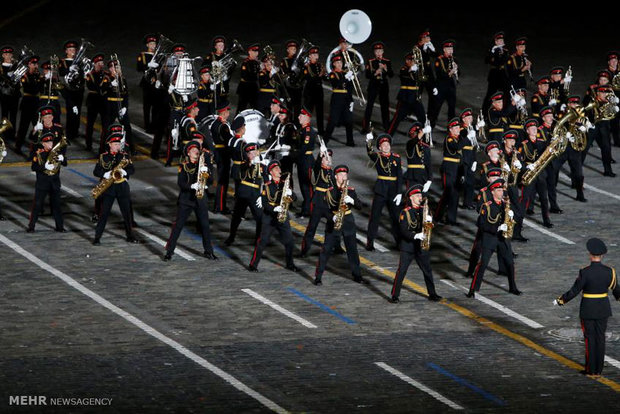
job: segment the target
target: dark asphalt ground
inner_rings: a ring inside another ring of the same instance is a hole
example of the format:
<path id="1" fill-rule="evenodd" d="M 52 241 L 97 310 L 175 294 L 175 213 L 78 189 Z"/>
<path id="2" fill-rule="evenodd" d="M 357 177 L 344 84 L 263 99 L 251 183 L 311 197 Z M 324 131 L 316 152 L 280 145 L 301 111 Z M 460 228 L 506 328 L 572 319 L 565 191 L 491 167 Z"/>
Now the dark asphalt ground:
<path id="1" fill-rule="evenodd" d="M 35 178 L 21 158 L 11 152 L 0 168 L 0 202 L 7 219 L 0 227 L 0 412 L 265 412 L 278 407 L 293 412 L 447 412 L 459 407 L 472 412 L 615 412 L 620 402 L 620 324 L 616 318 L 609 319 L 606 376 L 598 381 L 579 375 L 584 356 L 576 300 L 563 308 L 553 308 L 551 301 L 570 287 L 580 267 L 587 265 L 585 241 L 594 235 L 605 239 L 610 251 L 604 260 L 613 265 L 620 262 L 617 213 L 620 194 L 618 179 L 602 178 L 599 151 L 594 147 L 585 167 L 587 204 L 578 203 L 565 179 L 558 188 L 563 215 L 551 216 L 556 228 L 542 232 L 539 215 L 530 217 L 524 232 L 531 242 L 517 245 L 517 281 L 524 296 L 508 295 L 506 279 L 489 270 L 481 292 L 486 301 L 466 299 L 463 294 L 469 280 L 463 277 L 475 230 L 475 215 L 459 209 L 460 228 L 437 226 L 433 234 L 432 261 L 437 288 L 444 301 L 436 304 L 426 301 L 420 270 L 411 266 L 399 306 L 387 302 L 398 257 L 385 219 L 378 242 L 386 251 L 367 252 L 358 243 L 366 285 L 352 283 L 344 256 L 332 257 L 320 288 L 310 284 L 320 247 L 315 244 L 308 259 L 296 259 L 300 274 L 283 269 L 283 249 L 275 241 L 268 249 L 257 274 L 245 271 L 252 252 L 253 222 L 243 222 L 235 246 L 224 247 L 230 216 L 210 215 L 218 262 L 205 261 L 192 218 L 179 242 L 179 250 L 170 263 L 163 263 L 161 241 L 166 239 L 174 216 L 177 192 L 175 168 L 165 168 L 161 162 L 139 157 L 131 187 L 141 245 L 127 245 L 116 206 L 99 248 L 91 245 L 95 227 L 90 222 L 93 157 L 78 139 L 69 149 L 70 165 L 62 171 L 64 215 L 68 234 L 55 234 L 50 213 L 40 219 L 35 234 L 25 234 Z M 20 10 L 8 10 L 0 24 L 0 43 L 26 44 L 41 55 L 60 52 L 64 39 L 85 36 L 106 54 L 117 52 L 125 66 L 132 93 L 130 112 L 134 125 L 142 126 L 138 73 L 131 68 L 145 32 L 160 31 L 173 40 L 186 42 L 191 55 L 204 55 L 213 36 L 222 33 L 245 44 L 254 41 L 272 44 L 279 54 L 286 38 L 304 36 L 327 52 L 335 46 L 339 16 L 350 7 L 345 4 L 291 10 L 277 4 L 233 9 L 225 3 L 200 10 L 181 3 L 157 9 L 153 4 L 116 6 L 105 2 L 97 12 L 59 2 L 45 2 L 19 18 Z M 457 106 L 478 108 L 486 90 L 484 54 L 494 30 L 505 29 L 509 39 L 528 34 L 535 78 L 557 64 L 574 67 L 573 91 L 582 91 L 604 63 L 604 52 L 618 46 L 613 24 L 589 25 L 585 34 L 576 22 L 595 22 L 588 11 L 542 18 L 533 6 L 507 18 L 499 7 L 495 17 L 453 8 L 410 13 L 398 8 L 387 13 L 365 7 L 373 22 L 373 35 L 359 49 L 367 56 L 371 42 L 380 39 L 388 43 L 387 56 L 399 62 L 421 29 L 430 26 L 435 45 L 448 36 L 457 39 L 456 55 L 463 68 Z M 347 162 L 353 170 L 351 178 L 365 205 L 355 216 L 359 235 L 365 237 L 375 172 L 368 167 L 362 136 L 356 132 L 357 148 L 343 147 L 344 131 L 336 129 L 335 162 Z M 24 396 L 113 398 L 110 406 L 10 406 L 11 396 Z M 246 288 L 303 319 L 294 320 L 241 290 Z M 306 219 L 292 222 L 297 247 Z M 436 175 L 430 194 L 436 202 L 442 189 Z M 377 364 L 382 362 L 403 374 L 400 379 Z M 151 137 L 137 133 L 141 146 L 149 147 Z M 402 152 L 404 137 L 400 135 L 394 149 Z M 440 126 L 433 132 L 437 141 L 444 139 Z M 434 151 L 433 160 L 438 168 L 441 153 Z M 392 81 L 393 97 L 399 83 Z M 356 124 L 362 119 L 357 107 Z"/>

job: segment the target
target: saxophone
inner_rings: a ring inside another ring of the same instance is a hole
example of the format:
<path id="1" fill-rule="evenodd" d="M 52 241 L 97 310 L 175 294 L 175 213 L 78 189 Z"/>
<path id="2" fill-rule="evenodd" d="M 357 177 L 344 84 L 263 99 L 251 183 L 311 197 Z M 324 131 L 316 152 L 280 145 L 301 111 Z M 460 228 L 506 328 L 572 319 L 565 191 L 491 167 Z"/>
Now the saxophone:
<path id="1" fill-rule="evenodd" d="M 517 168 L 516 164 L 519 160 L 518 161 L 517 150 L 513 147 L 513 151 L 510 164 L 510 173 L 512 177 L 511 178 L 509 182 L 508 182 L 510 186 L 514 186 L 517 184 L 518 176 L 520 172 L 520 168 Z"/>
<path id="2" fill-rule="evenodd" d="M 50 170 L 44 169 L 44 173 L 50 176 L 57 174 L 60 168 L 61 162 L 57 160 L 61 150 L 67 146 L 67 141 L 65 135 L 63 135 L 60 140 L 51 150 L 46 161 L 54 165 L 54 169 Z"/>
<path id="3" fill-rule="evenodd" d="M 421 241 L 421 249 L 427 251 L 430 249 L 432 232 L 434 225 L 433 221 L 428 221 L 427 218 L 430 214 L 429 213 L 428 198 L 424 198 L 424 205 L 422 215 L 422 228 L 423 238 Z"/>
<path id="4" fill-rule="evenodd" d="M 346 204 L 344 200 L 348 195 L 348 180 L 343 184 L 345 184 L 340 197 L 338 210 L 335 214 L 336 218 L 334 221 L 334 230 L 340 230 L 342 226 L 343 222 L 344 216 L 347 210 Z"/>
<path id="5" fill-rule="evenodd" d="M 8 119 L 4 118 L 0 122 L 0 163 L 2 162 L 5 155 L 6 149 L 6 145 L 2 137 L 7 130 L 13 128 L 11 123 Z"/>
<path id="6" fill-rule="evenodd" d="M 282 209 L 278 214 L 277 218 L 279 223 L 285 223 L 290 204 L 294 200 L 289 196 L 285 195 L 290 188 L 290 174 L 288 174 L 284 182 L 280 203 L 279 205 Z"/>
<path id="7" fill-rule="evenodd" d="M 202 168 L 206 166 L 205 153 L 203 152 L 200 157 L 199 161 L 197 177 L 198 188 L 196 191 L 196 198 L 200 199 L 204 198 L 206 185 L 209 177 L 209 172 L 201 172 Z"/>
<path id="8" fill-rule="evenodd" d="M 123 179 L 122 175 L 120 171 L 122 169 L 130 163 L 130 160 L 127 158 L 123 158 L 116 167 L 112 170 L 109 178 L 101 180 L 91 191 L 91 194 L 94 199 L 96 199 L 104 193 L 114 182 Z"/>
<path id="9" fill-rule="evenodd" d="M 507 230 L 503 231 L 503 237 L 508 240 L 512 238 L 515 224 L 515 219 L 510 217 L 509 213 L 511 209 L 510 206 L 510 201 L 507 196 L 504 200 L 504 223 L 502 223 L 507 225 Z"/>

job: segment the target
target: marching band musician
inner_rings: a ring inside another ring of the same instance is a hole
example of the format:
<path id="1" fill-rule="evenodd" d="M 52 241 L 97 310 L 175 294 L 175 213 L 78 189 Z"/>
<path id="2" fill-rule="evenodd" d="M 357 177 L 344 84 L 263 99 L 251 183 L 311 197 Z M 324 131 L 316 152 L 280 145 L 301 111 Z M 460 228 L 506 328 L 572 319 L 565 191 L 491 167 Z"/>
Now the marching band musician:
<path id="1" fill-rule="evenodd" d="M 295 217 L 309 217 L 311 212 L 312 188 L 312 170 L 315 160 L 313 155 L 313 151 L 316 145 L 317 135 L 316 131 L 310 125 L 312 114 L 307 108 L 302 108 L 301 112 L 298 118 L 301 127 L 299 131 L 299 144 L 297 158 L 297 167 L 299 184 L 299 188 L 303 197 L 303 202 L 301 210 Z"/>
<path id="2" fill-rule="evenodd" d="M 264 55 L 261 60 L 261 68 L 258 75 L 258 90 L 255 108 L 266 116 L 268 116 L 271 102 L 276 93 L 276 81 L 275 76 L 279 68 L 273 66 L 273 62 L 270 56 Z"/>
<path id="3" fill-rule="evenodd" d="M 552 106 L 550 102 L 550 98 L 549 91 L 551 81 L 548 76 L 543 76 L 536 81 L 537 88 L 537 92 L 532 96 L 531 103 L 531 108 L 532 116 L 536 118 L 540 118 L 540 113 L 543 107 Z"/>
<path id="4" fill-rule="evenodd" d="M 269 163 L 267 169 L 267 173 L 271 176 L 270 180 L 264 183 L 263 189 L 261 194 L 262 200 L 261 202 L 263 211 L 262 219 L 262 225 L 252 258 L 249 265 L 249 270 L 256 273 L 263 253 L 275 231 L 279 234 L 279 241 L 285 246 L 286 268 L 294 272 L 300 271 L 295 265 L 293 258 L 293 249 L 294 247 L 288 212 L 283 211 L 281 204 L 283 197 L 289 197 L 292 202 L 296 198 L 291 189 L 284 189 L 285 180 L 283 178 L 279 161 L 274 160 Z M 284 213 L 286 214 L 284 222 L 279 222 L 279 215 Z"/>
<path id="5" fill-rule="evenodd" d="M 152 122 L 156 116 L 156 111 L 155 100 L 157 95 L 155 86 L 156 78 L 151 72 L 159 67 L 159 63 L 152 60 L 157 47 L 158 39 L 157 35 L 153 34 L 146 34 L 143 39 L 143 43 L 146 49 L 138 54 L 136 68 L 138 73 L 142 74 L 139 86 L 142 88 L 143 118 L 145 130 L 150 133 L 154 132 Z"/>
<path id="6" fill-rule="evenodd" d="M 308 63 L 304 66 L 303 77 L 303 106 L 310 112 L 316 113 L 316 124 L 319 135 L 324 135 L 324 121 L 323 119 L 324 105 L 323 80 L 326 75 L 325 66 L 319 60 L 319 47 L 313 46 L 308 51 Z"/>
<path id="7" fill-rule="evenodd" d="M 66 129 L 67 139 L 71 142 L 78 136 L 80 124 L 80 120 L 85 86 L 83 69 L 78 66 L 78 78 L 74 85 L 64 87 L 61 92 L 62 95 L 65 100 L 66 110 Z M 80 62 L 74 62 L 78 46 L 77 42 L 73 40 L 69 40 L 64 43 L 65 58 L 61 59 L 60 58 L 58 72 L 61 78 L 68 74 L 74 64 L 79 66 Z"/>
<path id="8" fill-rule="evenodd" d="M 327 220 L 325 239 L 320 253 L 315 272 L 315 278 L 313 283 L 316 285 L 322 285 L 322 277 L 328 261 L 333 251 L 335 246 L 339 245 L 341 235 L 344 240 L 349 265 L 355 282 L 360 283 L 368 283 L 361 275 L 359 254 L 357 249 L 356 234 L 356 227 L 354 217 L 352 213 L 351 208 L 361 209 L 361 203 L 355 191 L 354 187 L 347 185 L 349 169 L 347 165 L 339 165 L 334 168 L 335 186 L 328 189 L 325 195 L 329 207 L 332 213 L 332 217 Z M 340 230 L 335 228 L 335 222 L 341 217 L 342 221 Z M 342 197 L 345 186 L 347 192 L 346 196 Z"/>
<path id="9" fill-rule="evenodd" d="M 461 113 L 459 117 L 461 121 L 461 130 L 459 139 L 466 143 L 462 148 L 461 164 L 462 174 L 458 174 L 462 177 L 463 187 L 463 208 L 475 210 L 474 199 L 475 175 L 477 166 L 476 155 L 478 148 L 477 129 L 473 125 L 473 112 L 471 108 L 466 108 Z"/>
<path id="10" fill-rule="evenodd" d="M 59 101 L 60 90 L 58 89 L 60 85 L 57 72 L 56 74 L 52 69 L 51 61 L 47 60 L 41 64 L 43 81 L 40 84 L 40 88 L 39 103 L 40 107 L 49 106 L 54 109 L 54 122 L 60 124 L 61 122 L 61 109 Z"/>
<path id="11" fill-rule="evenodd" d="M 55 231 L 65 233 L 61 207 L 61 195 L 60 166 L 56 167 L 53 160 L 48 158 L 54 145 L 55 136 L 53 132 L 47 131 L 41 135 L 41 138 L 37 149 L 33 152 L 31 170 L 36 172 L 36 180 L 34 201 L 32 205 L 27 232 L 31 233 L 35 231 L 35 226 L 38 219 L 39 213 L 43 208 L 45 199 L 49 194 L 52 213 L 55 221 Z M 57 156 L 57 161 L 63 166 L 67 166 L 66 153 L 66 147 L 64 147 Z M 54 172 L 55 167 L 59 169 Z"/>
<path id="12" fill-rule="evenodd" d="M 508 106 L 508 110 L 506 116 L 506 130 L 513 130 L 517 132 L 517 145 L 527 139 L 524 129 L 524 122 L 529 118 L 527 109 L 525 104 L 527 91 L 524 87 L 514 91 L 517 93 L 510 102 Z"/>
<path id="13" fill-rule="evenodd" d="M 240 174 L 240 181 L 235 190 L 235 200 L 230 229 L 229 237 L 225 241 L 225 245 L 230 246 L 234 242 L 239 225 L 248 207 L 249 207 L 256 224 L 255 241 L 261 233 L 263 206 L 261 192 L 261 188 L 263 184 L 265 168 L 262 163 L 261 158 L 257 144 L 251 143 L 247 143 L 243 148 L 244 159 L 239 168 Z M 235 129 L 235 122 L 233 122 L 233 129 Z M 235 121 L 241 117 L 236 117 Z M 236 134 L 240 130 L 236 130 Z"/>
<path id="14" fill-rule="evenodd" d="M 232 164 L 230 172 L 230 176 L 232 177 L 235 187 L 235 196 L 236 194 L 241 182 L 241 168 L 245 158 L 244 155 L 244 147 L 246 142 L 243 138 L 246 130 L 245 119 L 243 116 L 238 115 L 232 120 L 231 129 L 234 133 L 234 135 L 227 143 L 227 148 L 230 155 Z"/>
<path id="15" fill-rule="evenodd" d="M 494 34 L 494 44 L 489 50 L 485 58 L 485 63 L 490 65 L 489 73 L 487 79 L 488 85 L 487 92 L 483 101 L 482 112 L 487 114 L 491 100 L 491 96 L 497 91 L 502 91 L 507 94 L 509 90 L 506 69 L 506 65 L 509 55 L 509 49 L 505 46 L 504 33 L 501 31 Z"/>
<path id="16" fill-rule="evenodd" d="M 299 157 L 298 153 L 300 145 L 298 131 L 296 125 L 289 119 L 290 111 L 282 102 L 275 98 L 272 103 L 272 110 L 278 107 L 277 122 L 274 122 L 275 128 L 273 132 L 278 143 L 275 148 L 281 150 L 281 158 L 280 160 L 282 173 L 288 173 L 292 174 L 294 166 Z M 291 187 L 294 187 L 293 182 L 291 182 Z M 274 105 L 276 101 L 278 104 Z"/>
<path id="17" fill-rule="evenodd" d="M 199 227 L 202 233 L 203 256 L 210 260 L 218 260 L 213 251 L 209 222 L 207 194 L 206 189 L 213 181 L 211 160 L 210 154 L 202 152 L 200 143 L 196 141 L 190 141 L 185 147 L 186 158 L 179 164 L 177 183 L 180 188 L 180 192 L 177 201 L 177 214 L 171 230 L 170 236 L 166 245 L 166 252 L 163 257 L 163 261 L 169 261 L 172 257 L 179 237 L 188 218 L 193 210 L 199 223 Z M 199 180 L 200 174 L 210 174 L 202 190 Z M 200 156 L 205 156 L 205 165 L 200 167 Z M 197 191 L 203 191 L 204 195 L 201 199 L 197 197 Z"/>
<path id="18" fill-rule="evenodd" d="M 558 179 L 557 175 L 564 164 L 564 163 L 568 161 L 572 185 L 571 187 L 576 189 L 577 195 L 575 200 L 582 202 L 588 202 L 584 195 L 584 182 L 582 156 L 582 151 L 579 151 L 575 145 L 575 139 L 572 134 L 568 137 L 569 143 L 566 149 L 558 158 L 558 164 L 556 172 L 556 184 Z M 572 95 L 567 98 L 567 109 L 577 109 L 580 105 L 580 97 L 577 95 Z M 583 134 L 587 132 L 587 125 L 578 124 L 577 126 Z M 561 120 L 567 114 L 564 112 L 560 112 L 558 116 Z"/>
<path id="19" fill-rule="evenodd" d="M 398 229 L 398 223 L 399 207 L 402 196 L 401 192 L 402 184 L 402 173 L 401 158 L 399 154 L 391 151 L 391 147 L 392 139 L 390 135 L 385 133 L 381 134 L 377 137 L 377 144 L 378 152 L 374 151 L 372 146 L 373 134 L 369 132 L 366 137 L 366 141 L 367 153 L 377 172 L 377 179 L 374 186 L 373 199 L 368 225 L 366 250 L 371 251 L 375 250 L 374 241 L 377 235 L 379 226 L 381 219 L 383 208 L 387 206 L 391 222 L 392 234 L 398 246 L 400 239 Z"/>
<path id="20" fill-rule="evenodd" d="M 302 85 L 298 80 L 298 75 L 292 70 L 292 66 L 295 62 L 295 58 L 298 52 L 299 44 L 296 40 L 291 40 L 286 41 L 286 56 L 281 61 L 279 67 L 283 74 L 288 80 L 286 87 L 290 100 L 288 104 L 288 111 L 289 109 L 291 119 L 296 119 L 300 112 L 302 104 Z"/>
<path id="21" fill-rule="evenodd" d="M 559 206 L 557 202 L 557 179 L 559 172 L 559 157 L 554 157 L 545 168 L 546 176 L 547 189 L 550 206 L 550 213 L 557 214 L 562 214 L 563 210 Z M 553 109 L 549 106 L 542 108 L 540 112 L 542 123 L 539 127 L 539 139 L 543 140 L 545 144 L 544 147 L 548 146 L 554 138 L 553 135 L 553 129 L 555 122 Z"/>
<path id="22" fill-rule="evenodd" d="M 406 144 L 405 150 L 407 159 L 407 169 L 403 176 L 405 183 L 408 189 L 415 184 L 421 184 L 425 187 L 423 192 L 427 192 L 432 182 L 432 175 L 431 152 L 430 145 L 424 140 L 425 130 L 421 122 L 415 121 L 408 131 L 409 139 Z"/>
<path id="23" fill-rule="evenodd" d="M 332 88 L 332 94 L 330 102 L 330 113 L 325 136 L 325 142 L 328 143 L 336 126 L 344 125 L 346 133 L 346 145 L 351 147 L 355 146 L 353 139 L 353 108 L 354 104 L 352 94 L 352 79 L 355 77 L 352 71 L 343 72 L 343 58 L 341 54 L 334 54 L 331 60 L 333 69 L 329 76 Z"/>
<path id="24" fill-rule="evenodd" d="M 610 138 L 611 128 L 611 121 L 607 120 L 596 120 L 594 114 L 589 114 L 594 124 L 594 128 L 589 131 L 588 136 L 588 142 L 586 148 L 582 154 L 582 160 L 584 160 L 593 142 L 596 141 L 601 150 L 601 154 L 604 171 L 603 175 L 609 177 L 614 177 L 617 175 L 612 171 L 611 136 Z M 600 85 L 595 88 L 594 96 L 584 99 L 584 105 L 588 104 L 590 100 L 595 99 L 601 105 L 608 103 L 609 95 L 614 93 L 609 85 Z"/>
<path id="25" fill-rule="evenodd" d="M 447 209 L 447 219 L 446 223 L 449 225 L 458 225 L 457 220 L 458 200 L 459 196 L 458 189 L 458 173 L 461 160 L 462 148 L 467 145 L 468 141 L 460 139 L 460 122 L 459 118 L 454 118 L 448 124 L 448 135 L 444 141 L 443 156 L 443 160 L 440 170 L 442 174 L 443 192 L 435 212 L 434 217 L 438 219 L 442 218 L 445 210 Z"/>
<path id="26" fill-rule="evenodd" d="M 412 261 L 415 260 L 423 275 L 428 293 L 428 300 L 436 302 L 443 298 L 436 293 L 430 261 L 430 255 L 428 250 L 424 250 L 421 245 L 421 240 L 424 239 L 423 226 L 424 221 L 432 223 L 432 216 L 423 217 L 423 186 L 419 184 L 415 184 L 406 191 L 407 201 L 399 216 L 400 246 L 400 255 L 398 268 L 396 272 L 391 293 L 390 303 L 398 303 L 402 284 Z"/>
<path id="27" fill-rule="evenodd" d="M 428 94 L 427 113 L 431 113 L 434 111 L 435 97 L 438 92 L 436 88 L 436 83 L 434 68 L 434 62 L 438 55 L 432 42 L 431 41 L 431 35 L 429 30 L 424 30 L 419 36 L 417 46 L 421 51 L 424 72 L 427 78 L 423 85 L 417 85 L 420 89 L 420 96 L 421 94 L 421 89 L 425 88 Z M 425 123 L 425 118 L 417 120 L 421 122 Z"/>
<path id="28" fill-rule="evenodd" d="M 565 75 L 564 68 L 560 66 L 556 66 L 551 69 L 549 76 L 550 80 L 549 93 L 552 98 L 550 100 L 549 105 L 553 107 L 556 114 L 564 111 L 568 99 L 566 92 L 565 84 L 569 84 L 572 80 L 572 76 L 568 74 Z"/>
<path id="29" fill-rule="evenodd" d="M 215 102 L 214 104 L 215 85 L 213 85 L 210 72 L 211 72 L 210 66 L 203 65 L 199 71 L 200 79 L 197 92 L 197 100 L 199 112 L 195 119 L 198 124 L 202 119 L 215 113 Z"/>
<path id="30" fill-rule="evenodd" d="M 86 149 L 91 152 L 92 146 L 94 126 L 96 120 L 98 116 L 103 120 L 106 107 L 106 100 L 104 95 L 103 82 L 105 76 L 104 65 L 104 55 L 100 53 L 92 57 L 93 68 L 86 76 L 86 87 L 88 91 L 86 99 L 87 114 L 86 133 Z M 100 136 L 100 146 L 99 153 L 103 152 L 105 137 L 105 131 L 102 129 Z"/>
<path id="31" fill-rule="evenodd" d="M 185 113 L 181 119 L 179 123 L 179 132 L 178 139 L 179 143 L 184 146 L 188 144 L 191 139 L 190 137 L 192 133 L 197 131 L 198 129 L 197 123 L 196 119 L 200 111 L 197 100 L 187 103 L 184 109 Z"/>
<path id="32" fill-rule="evenodd" d="M 595 378 L 599 378 L 603 370 L 605 358 L 605 347 L 607 320 L 612 314 L 607 292 L 611 290 L 616 300 L 620 302 L 620 284 L 618 284 L 616 272 L 614 268 L 602 264 L 602 258 L 607 252 L 607 248 L 604 242 L 597 238 L 592 238 L 587 241 L 586 245 L 590 258 L 590 265 L 580 270 L 578 276 L 570 290 L 554 300 L 553 305 L 562 306 L 577 296 L 583 291 L 580 308 L 580 316 L 585 345 L 585 360 L 584 369 L 581 373 Z"/>
<path id="33" fill-rule="evenodd" d="M 488 159 L 481 164 L 480 173 L 482 179 L 488 177 L 489 170 L 497 168 L 503 170 L 507 168 L 501 163 L 500 155 L 502 152 L 498 141 L 493 140 L 488 142 L 485 147 L 485 151 L 487 155 Z M 491 183 L 488 180 L 482 184 L 487 186 Z"/>
<path id="34" fill-rule="evenodd" d="M 504 237 L 503 232 L 507 230 L 504 195 L 504 187 L 505 183 L 503 179 L 499 178 L 489 186 L 492 196 L 492 198 L 481 206 L 480 213 L 477 222 L 478 228 L 482 231 L 481 246 L 481 258 L 474 272 L 469 291 L 466 296 L 470 298 L 475 297 L 475 292 L 479 291 L 484 275 L 486 269 L 494 252 L 496 252 L 500 260 L 503 261 L 508 274 L 509 292 L 515 295 L 519 295 L 522 293 L 516 288 L 514 262 L 510 240 Z M 512 210 L 508 210 L 508 215 L 511 219 L 514 214 Z"/>
<path id="35" fill-rule="evenodd" d="M 47 105 L 39 107 L 38 112 L 40 121 L 35 125 L 30 135 L 30 140 L 32 143 L 36 143 L 40 141 L 40 137 L 49 132 L 53 134 L 54 138 L 53 143 L 54 145 L 59 142 L 64 133 L 64 131 L 61 124 L 54 122 L 54 107 Z"/>
<path id="36" fill-rule="evenodd" d="M 100 240 L 106 225 L 110 212 L 115 200 L 117 200 L 123 218 L 126 235 L 126 241 L 130 243 L 139 243 L 139 240 L 134 237 L 131 220 L 130 193 L 130 188 L 127 181 L 129 176 L 134 174 L 135 170 L 129 154 L 121 150 L 122 133 L 112 132 L 106 141 L 109 147 L 109 151 L 101 154 L 93 172 L 94 176 L 107 180 L 113 180 L 112 185 L 99 197 L 103 197 L 101 213 L 100 217 L 97 223 L 93 245 L 97 246 L 101 244 Z M 124 158 L 129 161 L 125 168 L 120 168 L 116 171 L 120 174 L 120 178 L 112 175 L 114 171 Z"/>
<path id="37" fill-rule="evenodd" d="M 125 137 L 131 153 L 135 154 L 135 148 L 132 131 L 131 123 L 128 112 L 129 92 L 126 78 L 119 72 L 119 62 L 111 59 L 108 63 L 108 71 L 105 75 L 101 87 L 104 93 L 106 101 L 106 107 L 102 121 L 102 130 L 108 130 L 109 126 L 116 120 L 123 125 L 125 133 Z"/>
<path id="38" fill-rule="evenodd" d="M 0 81 L 1 85 L 0 90 L 0 100 L 1 118 L 5 118 L 9 120 L 12 125 L 17 125 L 17 119 L 18 105 L 21 94 L 19 85 L 13 85 L 10 79 L 13 76 L 14 72 L 17 67 L 17 63 L 13 57 L 14 49 L 12 46 L 5 45 L 0 48 L 2 55 L 2 62 L 0 66 Z M 15 132 L 11 130 L 7 132 L 7 138 L 12 139 Z"/>
<path id="39" fill-rule="evenodd" d="M 546 186 L 546 173 L 543 169 L 530 185 L 521 187 L 521 210 L 529 212 L 531 206 L 534 202 L 535 195 L 538 194 L 541 206 L 543 222 L 544 227 L 553 228 L 549 215 L 549 207 L 548 192 Z M 528 138 L 527 140 L 523 141 L 519 149 L 526 169 L 530 170 L 535 168 L 535 162 L 542 154 L 546 146 L 546 144 L 539 131 L 538 126 L 538 122 L 534 117 L 525 122 L 525 128 Z"/>
<path id="40" fill-rule="evenodd" d="M 413 53 L 409 52 L 404 56 L 405 63 L 401 68 L 399 74 L 401 85 L 397 97 L 397 104 L 395 112 L 390 125 L 387 131 L 391 136 L 394 136 L 401 121 L 411 114 L 415 115 L 417 121 L 423 124 L 427 121 L 424 107 L 421 101 L 421 91 L 420 89 L 423 85 L 418 84 L 418 79 L 415 73 L 421 70 L 414 62 L 413 57 Z"/>
<path id="41" fill-rule="evenodd" d="M 433 110 L 429 112 L 429 119 L 432 127 L 434 128 L 442 106 L 445 100 L 448 106 L 448 119 L 452 119 L 455 117 L 456 97 L 456 90 L 460 73 L 459 65 L 453 55 L 455 43 L 454 40 L 447 40 L 442 43 L 443 54 L 437 57 L 434 65 L 436 82 L 435 86 L 436 92 L 434 99 Z"/>
<path id="42" fill-rule="evenodd" d="M 256 103 L 258 91 L 258 78 L 260 70 L 260 64 L 258 57 L 260 46 L 257 42 L 247 47 L 248 57 L 243 61 L 241 68 L 240 79 L 237 91 L 239 97 L 237 110 L 237 114 L 248 108 L 256 108 Z"/>
<path id="43" fill-rule="evenodd" d="M 508 124 L 508 116 L 512 114 L 514 106 L 512 105 L 505 108 L 504 105 L 504 92 L 498 91 L 491 96 L 491 104 L 488 110 L 487 116 L 488 124 L 488 139 L 497 141 L 499 141 Z"/>
<path id="44" fill-rule="evenodd" d="M 30 58 L 27 63 L 28 67 L 28 71 L 24 75 L 21 80 L 21 84 L 23 93 L 23 97 L 20 104 L 20 120 L 17 132 L 15 148 L 18 153 L 22 153 L 21 148 L 25 142 L 26 136 L 31 125 L 35 125 L 37 118 L 37 110 L 39 107 L 39 98 L 41 87 L 43 80 L 38 70 L 39 57 L 35 55 Z"/>
<path id="45" fill-rule="evenodd" d="M 616 51 L 611 51 L 607 53 L 607 70 L 610 74 L 612 79 L 620 79 L 615 76 L 619 76 L 620 68 L 618 64 L 620 54 Z M 611 122 L 611 133 L 613 140 L 614 146 L 619 147 L 620 145 L 620 116 L 617 114 Z M 620 83 L 616 81 L 616 83 L 612 82 L 612 87 L 615 95 L 620 97 Z"/>
<path id="46" fill-rule="evenodd" d="M 221 60 L 226 54 L 226 39 L 224 36 L 218 35 L 212 39 L 212 52 L 209 53 L 204 57 L 203 64 L 212 68 L 213 66 L 213 62 Z M 228 70 L 222 83 L 217 85 L 216 92 L 217 90 L 217 101 L 224 100 L 228 101 L 230 78 L 237 64 L 234 60 Z"/>
<path id="47" fill-rule="evenodd" d="M 217 167 L 217 184 L 215 206 L 215 213 L 229 214 L 230 210 L 227 206 L 227 196 L 231 171 L 231 154 L 227 144 L 234 136 L 228 121 L 230 114 L 230 106 L 226 100 L 218 100 L 217 117 L 210 127 L 211 135 L 213 139 L 215 150 L 215 159 Z"/>
<path id="48" fill-rule="evenodd" d="M 521 37 L 516 39 L 515 44 L 515 51 L 508 59 L 506 63 L 506 69 L 508 76 L 509 87 L 510 86 L 514 87 L 514 89 L 526 88 L 527 86 L 526 72 L 531 75 L 531 62 L 525 53 L 527 45 L 527 37 Z"/>
<path id="49" fill-rule="evenodd" d="M 526 242 L 529 240 L 521 235 L 522 227 L 524 216 L 524 211 L 521 207 L 518 183 L 523 166 L 522 159 L 522 155 L 518 152 L 516 143 L 518 139 L 518 132 L 514 130 L 509 130 L 504 133 L 503 138 L 503 146 L 502 151 L 506 165 L 501 168 L 509 168 L 504 174 L 508 179 L 506 185 L 505 192 L 511 203 L 511 209 L 514 213 L 515 227 L 514 225 L 512 241 Z M 513 164 L 513 156 L 516 157 Z"/>
<path id="50" fill-rule="evenodd" d="M 372 45 L 374 57 L 369 59 L 366 64 L 365 73 L 367 79 L 369 79 L 367 92 L 368 91 L 367 105 L 362 123 L 362 129 L 365 133 L 369 131 L 369 125 L 372 115 L 375 101 L 378 95 L 380 104 L 382 124 L 385 131 L 390 127 L 389 112 L 389 78 L 394 77 L 391 61 L 384 57 L 384 50 L 385 46 L 383 42 L 376 42 Z"/>

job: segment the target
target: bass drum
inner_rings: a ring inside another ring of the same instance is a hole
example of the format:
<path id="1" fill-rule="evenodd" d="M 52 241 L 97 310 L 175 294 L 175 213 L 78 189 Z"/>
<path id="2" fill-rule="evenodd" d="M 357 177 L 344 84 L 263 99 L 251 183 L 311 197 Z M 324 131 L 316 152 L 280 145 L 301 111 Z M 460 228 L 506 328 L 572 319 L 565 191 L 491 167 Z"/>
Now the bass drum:
<path id="1" fill-rule="evenodd" d="M 268 121 L 260 111 L 253 109 L 247 109 L 240 112 L 239 116 L 245 117 L 246 131 L 243 137 L 244 141 L 251 143 L 257 143 L 260 145 L 264 144 L 270 135 L 270 125 Z"/>

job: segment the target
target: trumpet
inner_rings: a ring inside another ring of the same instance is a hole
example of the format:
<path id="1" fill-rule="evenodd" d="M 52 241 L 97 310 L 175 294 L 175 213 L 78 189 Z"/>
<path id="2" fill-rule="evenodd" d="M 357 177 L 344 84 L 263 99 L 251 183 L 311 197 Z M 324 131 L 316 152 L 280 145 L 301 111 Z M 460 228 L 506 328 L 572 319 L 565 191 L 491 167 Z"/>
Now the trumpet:
<path id="1" fill-rule="evenodd" d="M 569 65 L 569 67 L 567 71 L 566 72 L 565 77 L 567 77 L 571 78 L 571 81 L 568 81 L 568 83 L 565 79 L 564 84 L 564 90 L 567 95 L 569 94 L 570 89 L 570 85 L 572 80 L 572 66 Z"/>
<path id="2" fill-rule="evenodd" d="M 455 82 L 457 83 L 459 82 L 458 73 L 458 65 L 455 69 L 455 62 L 453 56 L 449 56 L 448 59 L 448 66 L 449 72 L 453 72 L 452 78 L 453 77 Z"/>

